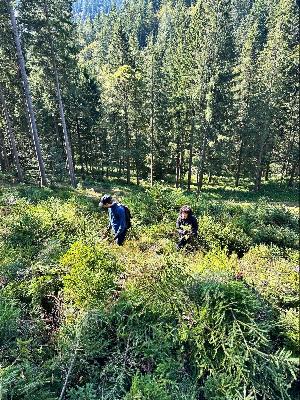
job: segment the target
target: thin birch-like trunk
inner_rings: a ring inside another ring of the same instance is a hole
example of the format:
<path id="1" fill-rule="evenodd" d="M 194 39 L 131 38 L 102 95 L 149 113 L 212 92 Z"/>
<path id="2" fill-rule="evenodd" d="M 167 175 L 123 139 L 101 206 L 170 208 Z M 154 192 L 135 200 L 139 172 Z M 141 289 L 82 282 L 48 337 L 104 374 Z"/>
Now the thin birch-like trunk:
<path id="1" fill-rule="evenodd" d="M 55 85 L 57 98 L 59 105 L 59 111 L 62 124 L 65 145 L 65 149 L 67 158 L 67 163 L 70 180 L 73 187 L 76 187 L 76 181 L 75 174 L 74 165 L 71 147 L 70 141 L 67 129 L 64 108 L 61 91 L 59 79 L 55 58 L 55 51 L 49 26 L 49 22 L 48 7 L 46 3 L 44 3 L 44 9 L 47 21 L 47 26 L 49 37 L 51 49 L 52 66 L 55 78 Z"/>
<path id="2" fill-rule="evenodd" d="M 33 108 L 32 101 L 28 79 L 25 67 L 25 63 L 21 46 L 14 9 L 13 8 L 10 0 L 6 0 L 10 14 L 11 24 L 17 51 L 19 66 L 22 78 L 23 86 L 25 94 L 28 110 L 32 135 L 33 140 L 37 159 L 39 168 L 40 180 L 41 186 L 47 185 L 44 163 L 42 156 L 39 137 L 36 124 L 35 116 Z"/>

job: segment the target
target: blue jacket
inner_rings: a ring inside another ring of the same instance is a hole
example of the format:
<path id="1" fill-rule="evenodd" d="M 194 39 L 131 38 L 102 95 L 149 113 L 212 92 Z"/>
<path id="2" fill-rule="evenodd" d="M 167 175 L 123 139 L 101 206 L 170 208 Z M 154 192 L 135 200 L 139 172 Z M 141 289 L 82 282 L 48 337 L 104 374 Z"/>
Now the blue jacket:
<path id="1" fill-rule="evenodd" d="M 119 234 L 120 234 L 126 230 L 126 220 L 124 207 L 118 203 L 115 202 L 109 209 L 108 207 L 109 221 L 110 227 L 111 227 L 116 238 L 117 238 Z"/>

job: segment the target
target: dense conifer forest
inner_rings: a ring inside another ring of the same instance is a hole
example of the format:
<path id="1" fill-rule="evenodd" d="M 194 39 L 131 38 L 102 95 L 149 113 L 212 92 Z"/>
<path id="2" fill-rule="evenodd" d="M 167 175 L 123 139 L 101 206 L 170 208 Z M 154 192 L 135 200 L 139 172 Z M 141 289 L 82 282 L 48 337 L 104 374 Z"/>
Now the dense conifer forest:
<path id="1" fill-rule="evenodd" d="M 231 177 L 237 187 L 244 179 L 251 182 L 258 191 L 262 181 L 275 177 L 293 187 L 299 175 L 298 158 L 299 145 L 297 135 L 299 102 L 298 81 L 298 4 L 294 0 L 220 1 L 150 1 L 143 0 L 119 2 L 78 1 L 72 6 L 72 1 L 18 1 L 17 6 L 6 0 L 1 0 L 1 21 L 1 117 L 0 124 L 1 171 L 14 173 L 18 180 L 42 180 L 43 184 L 70 180 L 74 187 L 76 180 L 90 176 L 95 179 L 122 178 L 128 183 L 144 180 L 158 181 L 163 180 L 200 191 L 206 178 L 210 182 L 217 176 Z"/>
<path id="2" fill-rule="evenodd" d="M 0 400 L 297 400 L 300 389 L 299 364 L 299 186 L 299 1 L 292 0 L 0 0 Z M 105 192 L 128 207 L 133 217 L 123 246 L 116 246 L 112 235 L 105 236 L 109 215 L 97 205 Z M 183 205 L 190 205 L 198 222 L 198 234 L 190 245 L 178 250 L 176 220 Z"/>

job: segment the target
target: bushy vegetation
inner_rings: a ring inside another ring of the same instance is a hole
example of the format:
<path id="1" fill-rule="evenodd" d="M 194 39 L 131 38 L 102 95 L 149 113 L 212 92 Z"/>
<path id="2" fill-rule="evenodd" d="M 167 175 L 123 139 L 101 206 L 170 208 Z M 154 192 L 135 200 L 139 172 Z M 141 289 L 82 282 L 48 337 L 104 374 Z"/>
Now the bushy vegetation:
<path id="1" fill-rule="evenodd" d="M 294 399 L 297 391 L 296 362 L 298 350 L 299 272 L 297 268 L 297 237 L 298 219 L 291 209 L 264 199 L 252 203 L 215 195 L 207 190 L 198 197 L 160 184 L 147 189 L 115 185 L 92 189 L 38 189 L 23 185 L 10 188 L 2 184 L 0 196 L 0 397 L 4 400 L 54 400 L 59 398 L 69 400 L 183 400 Z M 123 248 L 100 239 L 107 222 L 105 213 L 97 210 L 98 192 L 111 191 L 130 208 L 133 215 L 133 225 Z M 191 204 L 199 221 L 199 239 L 194 250 L 176 252 L 175 220 L 181 204 Z"/>

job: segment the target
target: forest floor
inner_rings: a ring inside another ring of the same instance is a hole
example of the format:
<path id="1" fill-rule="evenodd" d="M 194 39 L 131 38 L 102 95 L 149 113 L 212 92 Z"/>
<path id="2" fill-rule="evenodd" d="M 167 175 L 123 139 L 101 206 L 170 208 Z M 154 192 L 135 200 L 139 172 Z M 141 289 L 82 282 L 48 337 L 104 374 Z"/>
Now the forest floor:
<path id="1" fill-rule="evenodd" d="M 31 185 L 0 183 L 0 397 L 27 400 L 57 400 L 66 381 L 65 399 L 76 400 L 118 399 L 123 400 L 159 400 L 236 399 L 244 393 L 262 395 L 267 399 L 292 399 L 298 384 L 295 378 L 295 365 L 299 356 L 298 338 L 299 334 L 298 317 L 299 295 L 297 191 L 273 182 L 263 186 L 260 193 L 250 192 L 247 187 L 233 189 L 227 186 L 205 187 L 200 196 L 160 184 L 139 187 L 115 182 L 91 182 L 74 190 L 63 186 L 41 189 Z M 101 237 L 107 224 L 107 212 L 99 210 L 98 203 L 103 193 L 110 193 L 129 207 L 133 216 L 131 229 L 123 247 L 117 247 L 111 239 L 102 242 Z M 177 233 L 174 225 L 182 204 L 190 204 L 199 221 L 199 239 L 192 251 L 176 251 Z"/>

